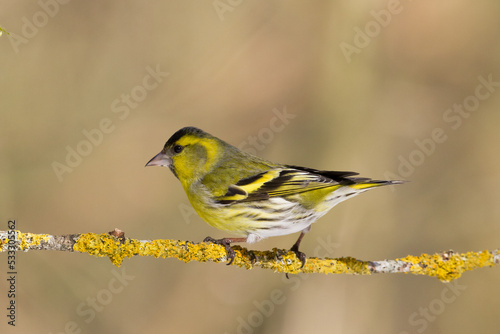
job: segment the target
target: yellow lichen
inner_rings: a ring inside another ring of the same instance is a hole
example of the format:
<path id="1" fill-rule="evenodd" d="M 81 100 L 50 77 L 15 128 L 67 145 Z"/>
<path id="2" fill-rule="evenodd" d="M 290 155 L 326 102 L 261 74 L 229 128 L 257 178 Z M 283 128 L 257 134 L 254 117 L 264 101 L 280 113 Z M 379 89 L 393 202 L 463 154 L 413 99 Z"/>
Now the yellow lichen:
<path id="1" fill-rule="evenodd" d="M 19 242 L 19 246 L 21 250 L 26 250 L 30 248 L 31 247 L 36 247 L 41 245 L 42 241 L 44 242 L 48 242 L 50 238 L 51 237 L 47 234 L 22 233 L 21 231 L 17 230 L 16 231 L 17 239 Z"/>
<path id="2" fill-rule="evenodd" d="M 119 266 L 123 259 L 117 251 L 119 247 L 120 242 L 118 239 L 114 238 L 108 234 L 102 234 L 100 235 L 92 233 L 88 233 L 84 234 L 81 234 L 76 242 L 73 247 L 74 251 L 84 252 L 97 257 L 101 257 L 108 256 L 111 260 L 113 264 Z"/>
<path id="3" fill-rule="evenodd" d="M 371 274 L 368 268 L 368 262 L 364 261 L 361 261 L 351 257 L 345 257 L 347 258 L 331 259 L 321 259 L 311 258 L 307 259 L 306 264 L 301 272 L 308 273 L 338 274 L 370 275 Z"/>
<path id="4" fill-rule="evenodd" d="M 431 255 L 425 254 L 418 256 L 408 256 L 404 258 L 396 259 L 412 264 L 410 270 L 411 273 L 436 277 L 442 281 L 447 282 L 459 278 L 461 274 L 467 271 L 486 266 L 492 266 L 495 264 L 493 254 L 487 251 L 483 251 L 481 252 L 471 252 L 459 254 L 450 253 L 436 254 Z"/>
<path id="5" fill-rule="evenodd" d="M 196 261 L 202 262 L 209 260 L 216 262 L 220 262 L 225 260 L 226 254 L 224 247 L 218 245 L 198 244 L 182 241 L 163 240 L 143 241 L 132 240 L 128 239 L 122 243 L 117 239 L 107 234 L 103 234 L 99 235 L 91 233 L 87 233 L 80 236 L 73 247 L 74 251 L 84 252 L 99 257 L 108 256 L 114 265 L 119 266 L 125 257 L 129 258 L 135 255 L 160 257 L 164 258 L 169 257 L 177 258 L 185 262 Z"/>
<path id="6" fill-rule="evenodd" d="M 185 262 L 195 261 L 204 262 L 228 262 L 227 255 L 224 246 L 208 243 L 195 244 L 190 242 L 173 240 L 161 240 L 143 241 L 131 239 L 121 240 L 108 234 L 101 234 L 87 233 L 79 235 L 73 247 L 74 251 L 84 252 L 97 257 L 109 257 L 113 265 L 120 266 L 124 259 L 137 255 L 142 256 L 152 256 L 156 258 L 176 258 Z M 293 252 L 276 249 L 269 251 L 254 251 L 234 245 L 233 249 L 235 254 L 233 265 L 249 269 L 258 266 L 265 269 L 292 274 L 307 273 L 371 275 L 373 268 L 367 261 L 361 261 L 350 257 L 335 259 L 327 259 L 308 258 L 301 269 L 302 263 Z M 451 251 L 440 254 L 422 254 L 418 256 L 409 256 L 395 260 L 396 267 L 393 271 L 436 277 L 442 281 L 450 281 L 459 277 L 466 271 L 487 266 L 493 266 L 498 263 L 498 251 L 490 252 L 485 250 L 480 252 L 470 252 L 458 254 Z M 43 242 L 50 243 L 52 236 L 45 234 L 22 233 L 16 230 L 16 237 L 19 243 L 19 249 L 26 250 L 39 247 Z M 2 244 L 8 243 L 8 239 L 4 237 Z"/>

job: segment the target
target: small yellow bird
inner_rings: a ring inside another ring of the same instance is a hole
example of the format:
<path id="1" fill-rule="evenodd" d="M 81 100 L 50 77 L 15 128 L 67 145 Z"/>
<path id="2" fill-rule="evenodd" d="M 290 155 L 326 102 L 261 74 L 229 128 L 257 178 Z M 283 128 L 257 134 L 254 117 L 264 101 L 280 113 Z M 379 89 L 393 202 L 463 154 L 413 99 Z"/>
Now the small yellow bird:
<path id="1" fill-rule="evenodd" d="M 165 144 L 162 151 L 150 160 L 145 166 L 167 166 L 180 181 L 193 207 L 202 219 L 215 228 L 240 236 L 215 240 L 208 236 L 204 241 L 223 245 L 227 252 L 228 265 L 234 261 L 234 252 L 230 245 L 234 242 L 256 242 L 264 238 L 302 232 L 291 249 L 304 264 L 306 255 L 298 250 L 303 237 L 310 229 L 312 224 L 337 204 L 360 193 L 375 187 L 402 183 L 403 181 L 386 181 L 355 177 L 359 173 L 340 171 L 324 171 L 303 167 L 273 163 L 247 153 L 195 127 L 186 127 L 177 131 Z"/>

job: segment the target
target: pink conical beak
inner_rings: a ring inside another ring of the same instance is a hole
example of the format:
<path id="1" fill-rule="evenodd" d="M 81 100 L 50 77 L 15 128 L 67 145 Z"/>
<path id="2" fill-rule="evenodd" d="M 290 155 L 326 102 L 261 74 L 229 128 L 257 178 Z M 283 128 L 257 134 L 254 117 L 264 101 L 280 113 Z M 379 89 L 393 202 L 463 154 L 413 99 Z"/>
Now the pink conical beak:
<path id="1" fill-rule="evenodd" d="M 170 166 L 172 162 L 171 158 L 166 155 L 165 153 L 161 152 L 160 153 L 153 157 L 145 166 L 163 166 L 168 167 Z"/>

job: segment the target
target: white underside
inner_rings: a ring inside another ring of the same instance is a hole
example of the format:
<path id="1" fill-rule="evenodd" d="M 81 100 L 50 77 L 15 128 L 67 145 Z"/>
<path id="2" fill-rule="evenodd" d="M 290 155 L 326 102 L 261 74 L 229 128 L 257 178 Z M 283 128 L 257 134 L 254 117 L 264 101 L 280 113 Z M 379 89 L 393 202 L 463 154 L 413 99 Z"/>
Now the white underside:
<path id="1" fill-rule="evenodd" d="M 270 205 L 273 209 L 272 211 L 262 210 L 265 215 L 275 215 L 272 222 L 265 222 L 260 229 L 257 224 L 253 224 L 252 231 L 247 232 L 247 243 L 253 243 L 265 238 L 269 237 L 286 235 L 302 231 L 307 232 L 310 228 L 311 224 L 315 222 L 337 204 L 347 199 L 367 190 L 368 189 L 356 190 L 346 186 L 335 191 L 315 210 L 310 210 L 305 208 L 301 205 L 293 201 L 289 201 L 284 198 L 278 197 L 268 199 Z"/>

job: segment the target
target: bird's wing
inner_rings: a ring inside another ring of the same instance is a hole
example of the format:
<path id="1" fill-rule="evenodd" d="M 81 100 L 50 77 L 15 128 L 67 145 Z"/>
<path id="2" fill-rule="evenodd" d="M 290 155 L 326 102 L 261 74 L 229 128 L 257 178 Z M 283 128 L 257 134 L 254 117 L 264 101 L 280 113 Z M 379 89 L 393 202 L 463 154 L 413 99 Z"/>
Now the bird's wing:
<path id="1" fill-rule="evenodd" d="M 229 186 L 226 194 L 217 198 L 217 202 L 223 204 L 228 204 L 236 202 L 265 200 L 274 197 L 288 196 L 329 187 L 339 187 L 343 185 L 352 184 L 356 183 L 347 176 L 358 174 L 353 172 L 332 172 L 322 171 L 294 166 L 285 166 L 287 167 L 273 169 L 244 178 L 240 180 L 235 184 Z"/>

